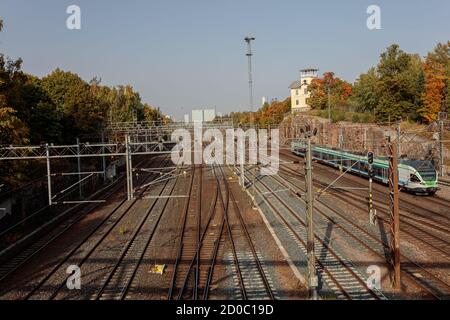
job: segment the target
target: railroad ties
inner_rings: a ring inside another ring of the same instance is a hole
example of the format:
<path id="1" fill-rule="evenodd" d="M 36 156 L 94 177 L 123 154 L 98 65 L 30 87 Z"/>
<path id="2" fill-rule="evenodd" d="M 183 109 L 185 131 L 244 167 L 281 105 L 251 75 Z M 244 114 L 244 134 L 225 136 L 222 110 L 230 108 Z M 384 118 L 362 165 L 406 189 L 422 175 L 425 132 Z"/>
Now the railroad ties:
<path id="1" fill-rule="evenodd" d="M 152 165 L 161 168 L 170 164 L 170 157 L 156 157 L 135 165 L 141 176 L 135 176 L 136 198 L 129 200 L 125 197 L 123 179 L 107 187 L 100 194 L 106 203 L 91 203 L 57 217 L 48 231 L 0 266 L 0 282 L 8 283 L 8 290 L 0 293 L 0 298 L 18 295 L 19 299 L 78 299 L 111 300 L 136 299 L 201 300 L 224 298 L 251 300 L 284 299 L 287 295 L 277 265 L 284 264 L 292 278 L 307 279 L 307 229 L 304 179 L 299 158 L 282 152 L 282 157 L 291 161 L 281 162 L 278 174 L 271 176 L 259 176 L 258 166 L 245 166 L 246 187 L 238 185 L 240 168 L 210 164 L 174 167 L 173 173 L 168 179 L 156 170 L 145 172 L 145 166 Z M 314 163 L 314 230 L 315 266 L 319 281 L 318 290 L 319 299 L 370 300 L 397 298 L 400 293 L 387 288 L 389 277 L 384 277 L 383 287 L 374 286 L 369 280 L 368 266 L 378 265 L 386 275 L 389 256 L 389 207 L 386 200 L 385 186 L 373 185 L 374 207 L 377 211 L 377 225 L 367 224 L 367 204 L 365 196 L 365 181 L 358 177 L 344 175 L 335 186 L 323 191 L 340 173 L 331 168 Z M 400 203 L 400 221 L 402 248 L 400 259 L 402 279 L 424 298 L 449 299 L 450 288 L 447 277 L 442 272 L 450 258 L 448 201 L 437 196 L 431 197 L 402 197 Z M 67 266 L 76 265 L 82 270 L 82 290 L 70 290 L 67 286 Z M 61 241 L 69 234 L 76 234 L 79 227 L 88 221 L 93 212 L 95 217 L 87 229 L 69 241 Z M 159 275 L 149 271 L 157 260 L 166 266 Z M 294 294 L 306 299 L 307 284 L 303 282 Z M 259 234 L 262 230 L 273 241 L 269 246 Z M 271 261 L 276 254 L 287 261 Z M 52 257 L 50 251 L 58 249 L 61 244 L 61 251 Z M 14 279 L 18 279 L 18 289 L 14 291 Z M 163 245 L 159 241 L 158 236 L 164 236 Z M 27 274 L 34 266 L 37 272 Z M 427 259 L 444 263 L 429 263 Z M 431 257 L 419 256 L 425 252 Z"/>

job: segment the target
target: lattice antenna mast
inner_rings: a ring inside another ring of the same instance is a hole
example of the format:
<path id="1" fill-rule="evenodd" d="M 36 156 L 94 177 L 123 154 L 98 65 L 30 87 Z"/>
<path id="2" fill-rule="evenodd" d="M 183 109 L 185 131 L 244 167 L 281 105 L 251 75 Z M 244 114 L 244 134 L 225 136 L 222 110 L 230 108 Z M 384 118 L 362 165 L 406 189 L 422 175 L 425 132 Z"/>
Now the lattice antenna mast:
<path id="1" fill-rule="evenodd" d="M 255 41 L 255 37 L 249 37 L 249 36 L 244 39 L 246 41 L 247 45 L 247 54 L 246 54 L 248 58 L 248 72 L 249 92 L 249 105 L 251 114 L 250 115 L 250 125 L 254 124 L 253 123 L 253 90 L 252 69 L 252 58 L 251 41 Z"/>

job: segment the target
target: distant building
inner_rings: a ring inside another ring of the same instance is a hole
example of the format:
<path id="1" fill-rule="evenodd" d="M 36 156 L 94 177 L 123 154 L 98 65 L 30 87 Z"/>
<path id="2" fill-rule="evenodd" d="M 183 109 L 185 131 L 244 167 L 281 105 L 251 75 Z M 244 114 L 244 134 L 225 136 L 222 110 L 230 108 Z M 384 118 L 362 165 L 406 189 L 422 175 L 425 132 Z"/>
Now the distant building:
<path id="1" fill-rule="evenodd" d="M 300 70 L 300 80 L 292 83 L 289 87 L 291 91 L 291 110 L 293 114 L 300 112 L 310 111 L 310 107 L 308 104 L 308 99 L 310 94 L 307 90 L 308 85 L 312 82 L 312 80 L 318 77 L 317 73 L 319 69 L 315 69 L 309 68 L 311 69 L 304 69 Z"/>
<path id="2" fill-rule="evenodd" d="M 264 106 L 267 102 L 267 98 L 264 96 L 262 98 L 262 106 Z"/>
<path id="3" fill-rule="evenodd" d="M 189 123 L 189 114 L 185 114 L 184 117 L 184 121 L 185 123 Z"/>
<path id="4" fill-rule="evenodd" d="M 199 109 L 195 110 L 192 110 L 192 122 L 206 122 L 213 121 L 216 117 L 216 113 L 215 109 Z"/>

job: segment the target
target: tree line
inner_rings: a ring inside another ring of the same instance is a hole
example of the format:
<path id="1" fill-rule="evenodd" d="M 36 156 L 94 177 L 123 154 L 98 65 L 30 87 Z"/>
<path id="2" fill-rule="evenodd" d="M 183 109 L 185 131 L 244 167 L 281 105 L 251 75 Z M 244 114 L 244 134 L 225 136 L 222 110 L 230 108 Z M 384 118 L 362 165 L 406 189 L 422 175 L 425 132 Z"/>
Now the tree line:
<path id="1" fill-rule="evenodd" d="M 353 84 L 339 78 L 332 72 L 325 72 L 322 77 L 313 80 L 308 87 L 309 94 L 308 103 L 315 114 L 327 117 L 327 110 L 329 104 L 333 119 L 337 121 L 346 119 L 345 111 L 350 113 L 350 120 L 357 122 L 379 122 L 384 123 L 390 121 L 407 120 L 423 123 L 429 123 L 436 120 L 439 112 L 450 112 L 450 40 L 446 43 L 440 43 L 423 58 L 416 54 L 406 53 L 396 44 L 390 46 L 382 53 L 378 64 L 359 76 Z M 252 115 L 250 112 L 234 112 L 229 114 L 235 124 L 249 124 L 251 120 L 261 127 L 279 124 L 291 109 L 290 97 L 281 102 L 275 101 L 267 103 Z"/>
<path id="2" fill-rule="evenodd" d="M 267 102 L 260 108 L 255 112 L 250 112 L 246 111 L 240 112 L 232 112 L 224 116 L 226 118 L 231 118 L 235 126 L 244 125 L 244 126 L 252 123 L 257 125 L 261 128 L 266 128 L 270 126 L 274 127 L 278 125 L 283 120 L 285 115 L 290 112 L 291 108 L 291 98 L 289 97 L 282 101 L 273 100 L 269 103 Z"/>
<path id="3" fill-rule="evenodd" d="M 95 78 L 87 82 L 75 73 L 58 69 L 41 78 L 25 73 L 22 69 L 22 59 L 13 60 L 0 53 L 0 145 L 21 144 L 39 144 L 44 142 L 57 144 L 68 143 L 73 143 L 76 137 L 87 135 L 97 135 L 105 124 L 109 121 L 119 122 L 126 121 L 167 121 L 159 109 L 142 102 L 139 94 L 130 85 L 109 87 L 102 85 L 100 79 Z M 0 31 L 4 25 L 0 19 Z"/>
<path id="4" fill-rule="evenodd" d="M 416 54 L 410 54 L 405 52 L 396 44 L 390 46 L 381 54 L 378 65 L 369 69 L 366 73 L 361 74 L 352 85 L 336 76 L 331 72 L 325 73 L 322 78 L 314 79 L 308 89 L 311 95 L 308 101 L 312 109 L 323 110 L 328 108 L 328 99 L 332 109 L 340 109 L 372 114 L 378 122 L 396 121 L 402 119 L 425 123 L 436 121 L 439 112 L 450 112 L 450 40 L 446 43 L 440 43 L 423 58 Z"/>

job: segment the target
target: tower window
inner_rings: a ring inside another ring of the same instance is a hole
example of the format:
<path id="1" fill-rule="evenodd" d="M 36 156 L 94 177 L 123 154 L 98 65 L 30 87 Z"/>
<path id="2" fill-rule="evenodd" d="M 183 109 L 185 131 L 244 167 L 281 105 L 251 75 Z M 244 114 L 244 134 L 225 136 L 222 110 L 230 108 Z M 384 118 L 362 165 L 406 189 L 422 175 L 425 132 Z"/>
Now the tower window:
<path id="1" fill-rule="evenodd" d="M 296 105 L 299 105 L 299 100 L 297 99 L 296 101 Z"/>

